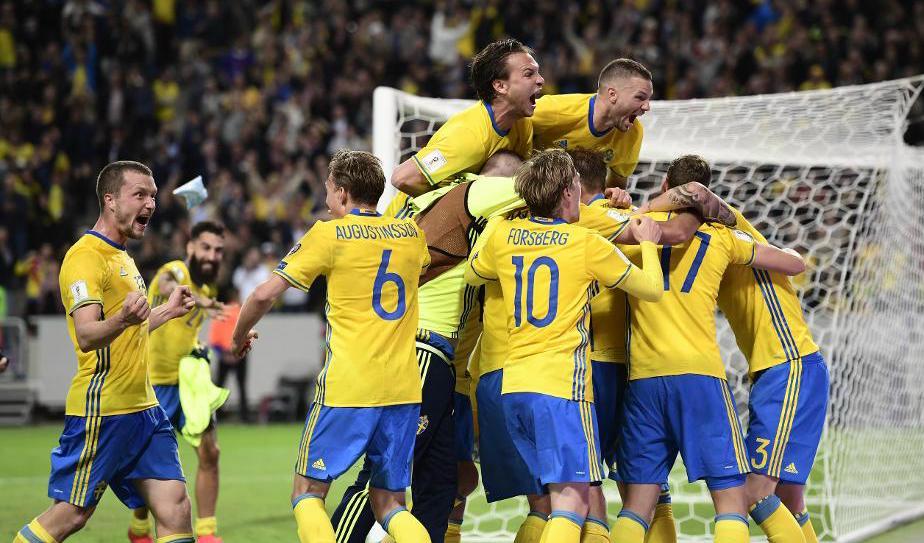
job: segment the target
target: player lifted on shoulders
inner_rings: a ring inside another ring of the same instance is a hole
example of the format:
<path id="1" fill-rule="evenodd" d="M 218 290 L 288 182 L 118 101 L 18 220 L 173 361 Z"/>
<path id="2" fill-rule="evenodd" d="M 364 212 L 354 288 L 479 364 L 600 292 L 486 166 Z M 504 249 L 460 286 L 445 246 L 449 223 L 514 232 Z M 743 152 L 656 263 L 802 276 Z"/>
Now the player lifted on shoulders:
<path id="1" fill-rule="evenodd" d="M 417 291 L 419 274 L 430 262 L 423 234 L 413 221 L 380 216 L 374 208 L 384 189 L 385 178 L 377 159 L 367 152 L 340 151 L 331 159 L 326 202 L 335 220 L 317 223 L 281 261 L 270 279 L 259 286 L 243 305 L 233 336 L 233 350 L 238 356 L 246 352 L 257 335 L 252 328 L 289 286 L 307 290 L 317 275 L 325 275 L 328 281 L 326 357 L 299 447 L 292 500 L 301 543 L 333 543 L 336 537 L 323 503 L 332 481 L 350 468 L 363 453 L 371 462 L 371 501 L 375 517 L 398 543 L 430 542 L 426 529 L 405 509 L 405 492 L 411 481 L 411 467 L 421 399 L 421 381 L 415 354 L 415 335 L 418 317 Z"/>
<path id="2" fill-rule="evenodd" d="M 214 283 L 218 276 L 224 248 L 224 227 L 214 222 L 202 221 L 193 226 L 190 239 L 186 245 L 187 259 L 167 262 L 156 272 L 149 294 L 149 302 L 153 307 L 168 298 L 177 285 L 184 285 L 190 289 L 196 301 L 196 306 L 185 319 L 172 320 L 151 335 L 149 346 L 150 379 L 159 403 L 166 413 L 176 431 L 181 432 L 194 444 L 198 458 L 196 492 L 197 518 L 195 524 L 195 533 L 200 543 L 220 543 L 221 539 L 217 536 L 217 521 L 215 517 L 218 486 L 218 462 L 219 452 L 214 418 L 210 414 L 192 413 L 188 417 L 180 403 L 180 360 L 187 356 L 207 357 L 198 344 L 198 339 L 205 317 L 221 310 L 222 304 L 215 300 L 216 291 Z M 135 509 L 128 538 L 135 543 L 151 542 L 147 508 Z M 197 420 L 206 416 L 210 419 L 204 431 L 192 432 L 184 427 L 189 420 Z M 183 386 L 204 388 L 201 384 L 185 383 Z"/>
<path id="3" fill-rule="evenodd" d="M 706 479 L 716 510 L 715 541 L 734 543 L 748 541 L 747 508 L 744 484 L 748 468 L 742 433 L 716 340 L 715 325 L 716 298 L 722 277 L 728 265 L 740 265 L 794 274 L 805 268 L 801 258 L 767 245 L 757 245 L 749 234 L 719 226 L 702 225 L 691 242 L 661 247 L 664 298 L 657 304 L 630 298 L 630 330 L 628 351 L 630 380 L 625 403 L 624 420 L 617 450 L 618 477 L 627 484 L 627 496 L 611 535 L 615 543 L 642 543 L 664 483 L 679 451 L 691 481 Z M 684 191 L 670 193 L 669 198 L 683 200 L 688 182 L 710 183 L 711 168 L 698 156 L 684 156 L 672 162 L 662 188 L 684 186 Z M 695 201 L 692 195 L 686 198 L 688 205 Z"/>
<path id="4" fill-rule="evenodd" d="M 65 425 L 57 447 L 52 451 L 48 496 L 55 501 L 52 506 L 18 532 L 13 543 L 55 543 L 82 529 L 109 485 L 124 504 L 133 509 L 147 504 L 157 520 L 158 543 L 193 543 L 189 500 L 177 451 L 177 443 L 169 421 L 159 405 L 148 378 L 148 335 L 169 320 L 186 315 L 195 303 L 187 286 L 175 288 L 167 302 L 151 309 L 146 298 L 146 285 L 123 244 L 129 239 L 141 239 L 154 210 L 157 190 L 150 169 L 139 162 L 116 161 L 101 169 L 96 190 L 100 208 L 99 220 L 68 250 L 61 267 L 59 281 L 69 329 L 79 365 L 67 395 Z"/>
<path id="5" fill-rule="evenodd" d="M 462 172 L 478 173 L 490 156 L 501 150 L 513 151 L 524 160 L 528 157 L 532 149 L 533 131 L 528 117 L 532 116 L 544 81 L 531 49 L 514 39 L 506 39 L 489 44 L 474 57 L 471 67 L 471 81 L 479 100 L 476 104 L 454 115 L 432 135 L 426 146 L 395 169 L 391 181 L 400 192 L 391 203 L 386 214 L 401 217 L 407 216 L 410 212 L 407 195 L 416 196 L 431 190 L 444 181 Z"/>
<path id="6" fill-rule="evenodd" d="M 602 476 L 588 360 L 589 303 L 600 283 L 607 288 L 620 288 L 653 301 L 661 297 L 661 277 L 654 244 L 660 238 L 660 229 L 649 219 L 640 220 L 637 230 L 646 259 L 642 270 L 632 265 L 605 238 L 586 229 L 568 224 L 578 220 L 581 188 L 571 158 L 561 150 L 547 150 L 530 159 L 517 173 L 517 188 L 529 207 L 531 217 L 499 222 L 480 250 L 471 257 L 465 278 L 474 285 L 497 280 L 501 286 L 508 321 L 509 353 L 504 365 L 503 410 L 516 447 L 535 479 L 550 492 L 552 513 L 542 536 L 546 541 L 580 542 L 582 533 L 600 528 L 595 523 L 587 523 L 589 483 L 600 481 Z"/>
<path id="7" fill-rule="evenodd" d="M 633 172 L 638 162 L 643 135 L 643 127 L 638 119 L 650 109 L 650 100 L 653 92 L 650 72 L 641 64 L 631 59 L 621 58 L 608 63 L 600 72 L 597 92 L 592 94 L 545 95 L 538 100 L 532 121 L 535 138 L 534 144 L 537 149 L 556 147 L 568 149 L 579 147 L 602 152 L 608 168 L 607 187 L 625 187 L 626 180 Z"/>

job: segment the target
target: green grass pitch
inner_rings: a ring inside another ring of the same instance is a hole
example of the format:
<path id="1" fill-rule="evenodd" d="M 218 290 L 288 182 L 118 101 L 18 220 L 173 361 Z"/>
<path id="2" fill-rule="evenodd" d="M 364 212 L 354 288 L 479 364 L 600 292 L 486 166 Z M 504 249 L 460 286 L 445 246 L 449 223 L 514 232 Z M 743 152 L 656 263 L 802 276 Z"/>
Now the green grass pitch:
<path id="1" fill-rule="evenodd" d="M 221 449 L 221 475 L 218 517 L 221 535 L 227 543 L 259 541 L 296 541 L 295 526 L 289 503 L 292 480 L 292 472 L 301 424 L 259 426 L 223 425 L 218 429 Z M 4 502 L 0 509 L 0 542 L 11 540 L 18 529 L 51 504 L 46 495 L 50 451 L 55 445 L 62 426 L 57 423 L 39 426 L 0 429 L 0 486 L 3 490 Z M 69 540 L 79 543 L 105 543 L 126 541 L 129 512 L 108 490 L 94 516 L 84 530 Z M 876 543 L 900 543 L 924 540 L 924 522 L 920 522 L 869 541 Z M 196 460 L 193 449 L 181 440 L 180 453 L 190 484 L 194 484 Z M 337 504 L 343 487 L 353 478 L 351 472 L 336 482 L 327 501 L 330 508 Z M 696 505 L 698 514 L 706 518 L 711 516 L 711 506 Z M 693 535 L 699 527 L 683 523 L 680 527 L 682 533 Z M 469 506 L 473 511 L 484 510 L 486 506 L 483 500 L 474 500 Z M 618 510 L 618 504 L 613 504 L 612 517 Z"/>

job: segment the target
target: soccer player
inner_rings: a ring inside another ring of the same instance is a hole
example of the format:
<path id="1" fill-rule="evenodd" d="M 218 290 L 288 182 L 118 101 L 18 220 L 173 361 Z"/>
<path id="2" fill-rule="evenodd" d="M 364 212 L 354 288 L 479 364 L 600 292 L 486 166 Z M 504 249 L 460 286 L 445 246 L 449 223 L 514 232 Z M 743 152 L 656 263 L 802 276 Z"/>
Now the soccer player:
<path id="1" fill-rule="evenodd" d="M 531 49 L 514 39 L 506 39 L 489 44 L 473 58 L 470 74 L 479 102 L 454 115 L 432 135 L 427 145 L 395 169 L 391 181 L 400 192 L 391 202 L 385 214 L 402 217 L 410 214 L 409 196 L 416 196 L 431 190 L 441 183 L 461 172 L 478 173 L 487 160 L 501 150 L 512 151 L 524 160 L 532 150 L 533 130 L 528 117 L 532 116 L 544 82 Z"/>
<path id="2" fill-rule="evenodd" d="M 515 190 L 512 174 L 522 161 L 515 153 L 500 151 L 486 162 L 481 175 L 466 174 L 460 184 L 442 186 L 412 200 L 409 208 L 426 237 L 432 261 L 431 266 L 420 280 L 419 299 L 420 313 L 417 336 L 417 357 L 423 382 L 422 404 L 414 454 L 413 501 L 412 513 L 423 523 L 435 543 L 443 542 L 447 534 L 451 542 L 458 534 L 460 525 L 449 526 L 449 518 L 456 496 L 461 495 L 457 473 L 463 471 L 462 487 L 478 486 L 470 451 L 462 451 L 455 430 L 455 404 L 463 399 L 455 396 L 457 374 L 452 365 L 461 327 L 474 302 L 473 292 L 467 290 L 463 277 L 466 259 L 488 218 L 522 206 L 523 202 Z M 362 543 L 374 523 L 369 511 L 367 485 L 371 471 L 367 467 L 360 472 L 356 482 L 347 489 L 333 518 L 340 539 L 351 543 Z M 462 432 L 473 425 L 463 418 Z M 457 417 L 462 419 L 463 404 Z"/>
<path id="3" fill-rule="evenodd" d="M 664 297 L 657 305 L 630 297 L 629 363 L 629 383 L 617 453 L 618 477 L 627 484 L 626 500 L 611 533 L 614 543 L 642 543 L 675 456 L 680 451 L 690 482 L 704 478 L 711 492 L 716 512 L 715 541 L 734 543 L 748 541 L 747 508 L 744 484 L 748 466 L 740 426 L 716 340 L 715 325 L 716 298 L 724 270 L 732 264 L 793 274 L 800 273 L 805 267 L 800 257 L 768 245 L 757 244 L 746 232 L 705 224 L 698 229 L 695 242 L 662 246 L 659 256 L 664 273 Z M 671 163 L 661 190 L 674 186 L 684 190 L 670 194 L 671 199 L 684 199 L 690 204 L 696 199 L 687 190 L 689 181 L 707 185 L 712 175 L 708 164 L 697 156 L 682 156 Z M 639 256 L 633 252 L 628 255 L 637 260 Z"/>
<path id="4" fill-rule="evenodd" d="M 420 274 L 430 263 L 423 232 L 412 221 L 381 216 L 374 210 L 386 180 L 376 157 L 361 151 L 338 151 L 330 161 L 326 203 L 335 219 L 315 224 L 277 266 L 273 276 L 260 285 L 245 301 L 233 334 L 232 349 L 236 355 L 246 354 L 257 335 L 253 327 L 290 285 L 306 291 L 317 276 L 324 274 L 328 280 L 326 357 L 299 447 L 292 501 L 301 543 L 333 543 L 336 537 L 323 503 L 333 480 L 348 470 L 363 453 L 371 464 L 371 503 L 376 518 L 398 543 L 430 542 L 426 529 L 405 509 L 405 492 L 410 483 L 411 466 L 421 401 L 420 376 L 413 349 L 418 317 L 417 291 Z"/>
<path id="5" fill-rule="evenodd" d="M 752 471 L 747 477 L 746 490 L 751 515 L 773 543 L 815 543 L 817 539 L 804 502 L 804 489 L 822 433 L 827 405 L 829 379 L 827 367 L 804 319 L 798 297 L 788 277 L 780 273 L 733 266 L 726 270 L 718 295 L 718 306 L 727 317 L 740 349 L 748 360 L 752 386 L 749 398 L 749 427 L 745 441 Z M 760 243 L 767 244 L 766 238 L 737 210 L 730 208 L 736 216 L 738 227 Z M 660 197 L 648 204 L 646 208 L 666 211 L 685 206 L 682 200 Z"/>
<path id="6" fill-rule="evenodd" d="M 661 295 L 661 273 L 657 263 L 655 242 L 660 238 L 660 228 L 647 218 L 633 223 L 633 228 L 646 259 L 642 269 L 630 264 L 603 236 L 571 224 L 579 219 L 581 186 L 571 158 L 563 151 L 552 149 L 536 154 L 517 173 L 515 185 L 529 207 L 530 218 L 499 221 L 479 251 L 473 254 L 466 269 L 466 280 L 475 285 L 497 280 L 501 287 L 508 322 L 509 346 L 502 384 L 504 416 L 516 447 L 537 483 L 549 489 L 552 513 L 544 529 L 542 540 L 577 543 L 594 524 L 586 524 L 589 484 L 602 478 L 588 362 L 589 303 L 600 283 L 607 288 L 620 288 L 655 302 Z"/>
<path id="7" fill-rule="evenodd" d="M 537 149 L 556 147 L 567 149 L 579 147 L 603 152 L 608 168 L 607 187 L 623 187 L 637 165 L 643 136 L 643 127 L 638 118 L 650 110 L 650 100 L 653 92 L 650 72 L 641 64 L 631 59 L 619 58 L 606 65 L 599 74 L 597 92 L 592 94 L 545 95 L 538 100 L 532 122 L 535 137 L 534 144 Z"/>
<path id="8" fill-rule="evenodd" d="M 185 319 L 173 320 L 151 335 L 149 345 L 149 370 L 151 382 L 158 400 L 177 432 L 183 429 L 187 419 L 180 405 L 179 368 L 180 360 L 190 354 L 202 356 L 198 338 L 206 315 L 221 312 L 222 304 L 216 300 L 214 283 L 218 275 L 224 248 L 224 227 L 214 222 L 202 221 L 193 226 L 190 240 L 186 245 L 187 259 L 167 262 L 156 272 L 149 294 L 149 302 L 153 307 L 168 298 L 177 285 L 184 285 L 190 289 L 196 301 L 196 306 Z M 205 432 L 195 437 L 198 466 L 195 485 L 197 514 L 195 532 L 199 543 L 221 543 L 221 538 L 217 536 L 217 521 L 215 517 L 218 488 L 218 466 L 219 452 L 214 417 Z M 147 508 L 135 509 L 129 532 L 129 540 L 135 543 L 147 543 L 151 541 Z"/>
<path id="9" fill-rule="evenodd" d="M 193 541 L 189 500 L 170 422 L 159 405 L 148 379 L 148 335 L 169 320 L 186 315 L 195 303 L 188 287 L 177 287 L 165 303 L 151 309 L 146 298 L 146 284 L 123 245 L 128 239 L 141 239 L 155 208 L 156 186 L 149 168 L 135 161 L 116 161 L 105 166 L 98 175 L 96 191 L 100 208 L 99 220 L 68 250 L 61 267 L 59 282 L 70 335 L 79 364 L 67 396 L 65 426 L 57 446 L 52 452 L 48 495 L 55 503 L 18 532 L 13 543 L 52 543 L 63 540 L 81 529 L 92 515 L 107 486 L 111 486 L 121 502 L 133 509 L 147 504 L 157 520 L 158 543 L 184 543 Z"/>

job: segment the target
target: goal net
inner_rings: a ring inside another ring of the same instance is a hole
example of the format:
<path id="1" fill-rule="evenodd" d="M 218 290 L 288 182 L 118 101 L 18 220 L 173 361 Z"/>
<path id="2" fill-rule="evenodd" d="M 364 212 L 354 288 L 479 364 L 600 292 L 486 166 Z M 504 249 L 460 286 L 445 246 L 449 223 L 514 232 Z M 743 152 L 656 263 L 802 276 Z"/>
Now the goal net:
<path id="1" fill-rule="evenodd" d="M 807 257 L 808 271 L 793 279 L 800 291 L 806 318 L 831 370 L 831 398 L 825 433 L 808 487 L 807 502 L 818 536 L 829 541 L 858 541 L 902 521 L 924 515 L 924 301 L 924 151 L 903 143 L 909 113 L 924 85 L 924 76 L 873 84 L 787 94 L 681 101 L 656 101 L 642 120 L 646 128 L 640 162 L 628 185 L 637 204 L 656 192 L 671 160 L 683 154 L 700 154 L 713 165 L 712 189 L 739 209 L 772 243 L 796 249 Z M 389 88 L 377 88 L 374 99 L 374 150 L 387 172 L 420 149 L 447 118 L 472 102 L 417 97 Z M 464 541 L 510 541 L 527 511 L 524 499 L 487 505 L 480 488 L 469 501 L 464 524 Z M 687 484 L 680 460 L 669 478 L 681 540 L 711 540 L 714 512 L 704 483 Z M 747 365 L 726 322 L 720 317 L 718 337 L 744 424 L 747 417 Z M 614 485 L 604 483 L 612 519 L 618 511 L 620 502 Z M 752 537 L 760 534 L 752 522 Z M 388 191 L 381 205 L 394 195 Z"/>

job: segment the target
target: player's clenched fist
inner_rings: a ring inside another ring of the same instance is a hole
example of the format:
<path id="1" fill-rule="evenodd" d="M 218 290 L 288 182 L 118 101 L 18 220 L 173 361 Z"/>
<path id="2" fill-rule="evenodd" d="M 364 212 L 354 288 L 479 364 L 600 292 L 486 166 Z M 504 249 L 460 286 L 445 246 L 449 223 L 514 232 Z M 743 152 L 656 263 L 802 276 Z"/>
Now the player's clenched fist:
<path id="1" fill-rule="evenodd" d="M 145 321 L 150 314 L 151 309 L 145 296 L 139 291 L 131 291 L 126 296 L 120 314 L 122 321 L 129 325 L 136 325 Z"/>
<path id="2" fill-rule="evenodd" d="M 232 337 L 232 353 L 237 357 L 242 357 L 249 353 L 252 347 L 253 343 L 259 336 L 257 330 L 250 330 L 244 338 Z"/>
<path id="3" fill-rule="evenodd" d="M 196 304 L 195 298 L 193 296 L 191 290 L 188 286 L 182 285 L 174 288 L 167 302 L 168 306 L 173 317 L 179 317 L 188 313 Z"/>
<path id="4" fill-rule="evenodd" d="M 646 216 L 637 216 L 632 218 L 630 227 L 638 241 L 649 241 L 656 244 L 659 242 L 662 232 L 660 227 L 657 222 Z"/>
<path id="5" fill-rule="evenodd" d="M 630 208 L 632 203 L 632 198 L 628 191 L 617 187 L 605 188 L 605 195 L 608 201 L 610 207 L 617 208 Z"/>

